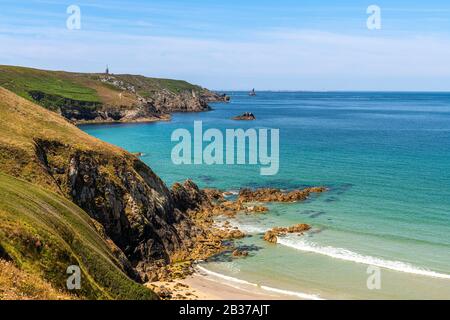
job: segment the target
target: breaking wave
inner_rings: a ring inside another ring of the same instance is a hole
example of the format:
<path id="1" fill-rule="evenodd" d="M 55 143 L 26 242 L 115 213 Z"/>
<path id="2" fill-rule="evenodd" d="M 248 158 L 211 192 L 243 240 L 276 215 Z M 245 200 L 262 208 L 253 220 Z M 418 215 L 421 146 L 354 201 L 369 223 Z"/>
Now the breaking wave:
<path id="1" fill-rule="evenodd" d="M 299 251 L 308 252 L 324 255 L 333 258 L 363 264 L 369 265 L 401 272 L 436 278 L 446 279 L 450 279 L 450 275 L 446 274 L 440 273 L 399 261 L 384 260 L 380 258 L 364 255 L 342 248 L 338 248 L 330 246 L 321 246 L 304 239 L 294 239 L 287 237 L 278 237 L 278 244 L 299 250 Z"/>
<path id="2" fill-rule="evenodd" d="M 260 285 L 236 278 L 228 276 L 215 272 L 209 270 L 203 267 L 198 265 L 197 268 L 201 271 L 206 274 L 226 281 L 225 284 L 242 290 L 244 289 L 238 286 L 234 286 L 230 283 L 240 284 L 262 289 L 266 291 L 289 296 L 294 296 L 302 299 L 309 300 L 324 300 L 320 296 L 316 295 L 299 292 L 280 289 L 274 288 L 268 286 Z"/>

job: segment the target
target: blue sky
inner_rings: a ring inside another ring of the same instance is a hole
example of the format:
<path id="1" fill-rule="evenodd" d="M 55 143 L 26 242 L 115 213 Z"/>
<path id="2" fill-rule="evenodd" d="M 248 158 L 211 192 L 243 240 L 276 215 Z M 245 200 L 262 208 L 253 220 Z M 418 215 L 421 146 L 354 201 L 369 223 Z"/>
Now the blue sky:
<path id="1" fill-rule="evenodd" d="M 81 1 L 2 0 L 0 6 L 0 63 L 70 71 L 100 72 L 109 64 L 112 72 L 142 74 L 149 76 L 184 79 L 212 89 L 224 90 L 256 88 L 260 90 L 427 90 L 450 91 L 450 1 L 395 1 L 355 1 L 249 0 L 245 1 L 165 0 L 146 1 L 142 0 L 121 1 L 117 0 Z M 369 30 L 366 26 L 368 5 L 378 5 L 381 9 L 381 30 Z M 72 4 L 81 8 L 81 30 L 66 29 L 67 9 Z"/>

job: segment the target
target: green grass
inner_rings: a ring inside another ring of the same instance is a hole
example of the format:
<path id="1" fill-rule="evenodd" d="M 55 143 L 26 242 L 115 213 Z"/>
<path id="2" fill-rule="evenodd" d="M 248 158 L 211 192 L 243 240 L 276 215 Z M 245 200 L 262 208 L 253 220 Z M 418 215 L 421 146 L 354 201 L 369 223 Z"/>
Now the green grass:
<path id="1" fill-rule="evenodd" d="M 37 275 L 29 273 L 19 269 L 10 261 L 0 258 L 0 300 L 72 300 L 78 297 L 56 289 L 49 283 Z"/>
<path id="2" fill-rule="evenodd" d="M 118 88 L 108 83 L 104 83 L 100 81 L 102 75 L 93 73 L 75 73 L 41 70 L 29 68 L 12 66 L 0 66 L 0 86 L 5 88 L 31 101 L 36 102 L 45 107 L 54 111 L 58 108 L 63 108 L 67 105 L 92 108 L 99 108 L 105 103 L 99 95 L 97 90 L 101 87 L 110 91 L 109 95 L 113 97 L 117 96 Z M 179 80 L 152 78 L 136 75 L 113 75 L 115 78 L 135 87 L 138 94 L 146 98 L 150 98 L 157 92 L 163 90 L 167 90 L 175 94 L 187 91 L 191 91 L 200 92 L 204 89 L 199 86 L 191 84 L 185 81 Z M 39 94 L 44 97 L 38 100 L 34 97 Z"/>
<path id="3" fill-rule="evenodd" d="M 36 141 L 44 139 L 61 146 L 60 152 L 47 156 L 52 163 L 67 162 L 72 152 L 98 153 L 105 163 L 100 169 L 114 171 L 109 161 L 131 162 L 134 158 L 123 150 L 87 135 L 55 113 L 45 109 L 0 87 L 0 259 L 3 251 L 14 260 L 15 265 L 27 273 L 41 277 L 58 289 L 65 288 L 66 267 L 73 264 L 81 266 L 83 272 L 82 289 L 79 295 L 84 298 L 95 299 L 147 299 L 156 297 L 151 291 L 129 279 L 121 268 L 122 264 L 112 252 L 119 252 L 116 246 L 104 240 L 87 213 L 67 199 L 53 177 L 49 174 L 36 155 Z M 111 180 L 115 177 L 115 173 L 110 173 Z"/>
<path id="4" fill-rule="evenodd" d="M 163 79 L 157 78 L 151 78 L 142 76 L 132 75 L 116 75 L 117 78 L 127 83 L 132 84 L 140 95 L 147 98 L 151 97 L 154 93 L 165 89 L 175 94 L 177 94 L 186 91 L 190 92 L 192 91 L 199 92 L 203 90 L 200 86 L 194 85 L 182 80 Z"/>
<path id="5" fill-rule="evenodd" d="M 0 246 L 20 269 L 32 274 L 38 275 L 59 289 L 65 289 L 67 276 L 66 270 L 69 265 L 79 265 L 82 271 L 82 289 L 75 293 L 83 298 L 94 299 L 152 299 L 156 297 L 153 292 L 128 278 L 118 266 L 120 265 L 107 243 L 98 233 L 92 221 L 86 213 L 68 200 L 53 193 L 31 184 L 4 174 L 0 173 Z"/>
<path id="6" fill-rule="evenodd" d="M 86 86 L 78 84 L 74 81 L 70 80 L 66 73 L 40 70 L 22 67 L 6 66 L 0 66 L 0 86 L 1 86 L 27 99 L 33 100 L 29 93 L 35 91 L 42 92 L 51 96 L 58 96 L 63 98 L 91 103 L 99 103 L 100 101 L 96 91 Z"/>

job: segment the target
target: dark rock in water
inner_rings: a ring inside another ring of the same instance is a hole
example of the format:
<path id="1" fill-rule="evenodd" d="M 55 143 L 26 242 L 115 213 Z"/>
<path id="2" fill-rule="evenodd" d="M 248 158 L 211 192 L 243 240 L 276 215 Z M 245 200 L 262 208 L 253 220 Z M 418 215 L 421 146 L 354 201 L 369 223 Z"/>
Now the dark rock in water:
<path id="1" fill-rule="evenodd" d="M 351 189 L 354 185 L 350 183 L 345 183 L 347 184 L 343 184 L 336 187 L 332 187 L 331 189 L 335 194 L 340 195 L 346 192 Z"/>
<path id="2" fill-rule="evenodd" d="M 303 215 L 307 215 L 311 218 L 316 218 L 326 213 L 323 211 L 307 210 L 303 211 L 299 213 Z"/>
<path id="3" fill-rule="evenodd" d="M 315 213 L 311 215 L 310 214 L 310 218 L 316 218 L 320 216 L 325 214 L 325 213 L 324 211 L 320 211 Z"/>
<path id="4" fill-rule="evenodd" d="M 254 190 L 247 189 L 243 189 L 240 191 L 238 200 L 242 202 L 251 202 L 255 201 L 264 202 L 290 202 L 303 201 L 307 200 L 309 196 L 313 193 L 322 193 L 328 190 L 324 187 L 312 187 L 310 188 L 295 190 L 288 192 L 284 192 L 279 189 L 266 188 Z"/>
<path id="5" fill-rule="evenodd" d="M 249 121 L 256 120 L 256 118 L 254 114 L 250 112 L 245 112 L 244 114 L 231 118 L 234 120 L 240 120 Z"/>
<path id="6" fill-rule="evenodd" d="M 220 97 L 219 101 L 220 99 L 223 102 L 229 102 L 231 99 L 232 98 L 225 93 L 224 93 L 219 95 Z M 217 98 L 216 99 L 217 101 Z"/>
<path id="7" fill-rule="evenodd" d="M 337 197 L 330 197 L 328 198 L 327 198 L 323 201 L 328 202 L 335 202 L 339 200 Z"/>
<path id="8" fill-rule="evenodd" d="M 245 250 L 237 249 L 236 249 L 232 252 L 232 256 L 235 257 L 247 257 L 249 254 L 249 252 Z"/>
<path id="9" fill-rule="evenodd" d="M 199 179 L 206 183 L 212 182 L 216 180 L 216 179 L 210 176 L 205 175 L 201 175 L 200 177 L 199 175 Z"/>

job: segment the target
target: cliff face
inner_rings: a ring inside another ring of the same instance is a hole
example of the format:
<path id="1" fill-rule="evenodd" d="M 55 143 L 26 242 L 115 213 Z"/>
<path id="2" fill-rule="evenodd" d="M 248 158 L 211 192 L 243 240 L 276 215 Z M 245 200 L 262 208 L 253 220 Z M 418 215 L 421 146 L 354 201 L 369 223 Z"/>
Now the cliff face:
<path id="1" fill-rule="evenodd" d="M 125 151 L 89 136 L 56 114 L 18 97 L 6 90 L 0 88 L 0 149 L 5 156 L 0 157 L 0 171 L 10 175 L 24 179 L 58 193 L 71 200 L 86 212 L 99 224 L 107 237 L 124 253 L 123 257 L 129 261 L 123 261 L 124 269 L 129 262 L 144 276 L 152 270 L 152 266 L 168 263 L 174 253 L 188 249 L 191 243 L 190 239 L 200 232 L 188 218 L 180 201 L 175 201 L 172 193 L 152 170 L 138 159 Z"/>
<path id="2" fill-rule="evenodd" d="M 170 254 L 182 248 L 183 240 L 178 234 L 175 226 L 187 218 L 182 213 L 174 209 L 171 193 L 160 179 L 146 166 L 139 160 L 127 154 L 115 157 L 96 150 L 81 150 L 60 142 L 40 139 L 35 141 L 37 157 L 40 161 L 63 194 L 79 206 L 103 226 L 107 235 L 120 248 L 135 266 L 139 263 L 162 261 L 168 263 Z"/>
<path id="3" fill-rule="evenodd" d="M 86 298 L 91 299 L 155 299 L 157 295 L 131 279 L 138 279 L 124 254 L 112 242 L 103 235 L 101 225 L 90 218 L 88 214 L 67 199 L 37 186 L 4 174 L 0 172 L 0 264 L 4 261 L 8 261 L 24 279 L 11 279 L 11 274 L 0 272 L 0 298 L 22 291 L 26 295 L 16 298 L 23 299 L 29 295 L 34 299 Z M 68 295 L 62 293 L 66 291 L 67 270 L 68 266 L 79 266 L 81 273 L 81 289 L 72 292 Z"/>
<path id="4" fill-rule="evenodd" d="M 154 121 L 169 120 L 171 112 L 197 112 L 209 110 L 208 102 L 225 102 L 230 99 L 224 95 L 219 95 L 208 90 L 184 81 L 152 78 L 134 75 L 90 74 L 86 74 L 48 71 L 17 67 L 0 66 L 0 85 L 31 101 L 35 102 L 48 109 L 56 112 L 75 123 L 130 122 Z"/>

